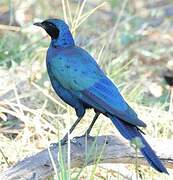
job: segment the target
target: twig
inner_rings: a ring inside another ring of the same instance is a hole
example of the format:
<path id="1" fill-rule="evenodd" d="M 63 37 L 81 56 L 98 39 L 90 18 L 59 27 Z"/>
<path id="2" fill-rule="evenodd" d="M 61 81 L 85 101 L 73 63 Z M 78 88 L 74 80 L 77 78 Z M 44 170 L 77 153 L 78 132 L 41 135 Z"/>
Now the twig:
<path id="1" fill-rule="evenodd" d="M 7 25 L 0 24 L 0 30 L 6 30 L 19 32 L 21 29 L 20 27 Z"/>

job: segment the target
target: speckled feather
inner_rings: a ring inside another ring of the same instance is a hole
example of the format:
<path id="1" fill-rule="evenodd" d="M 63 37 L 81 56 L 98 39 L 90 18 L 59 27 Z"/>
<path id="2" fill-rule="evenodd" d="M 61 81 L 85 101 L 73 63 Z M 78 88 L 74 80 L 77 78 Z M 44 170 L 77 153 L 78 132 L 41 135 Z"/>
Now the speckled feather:
<path id="1" fill-rule="evenodd" d="M 117 116 L 123 120 L 134 125 L 145 126 L 145 124 L 140 120 L 138 118 L 136 114 L 125 101 L 114 84 L 108 79 L 99 67 L 95 61 L 86 51 L 81 48 L 73 46 L 75 47 L 59 48 L 51 48 L 48 50 L 47 61 L 48 68 L 48 72 L 53 79 L 57 81 L 61 84 L 63 88 L 73 94 L 73 96 L 81 102 L 83 101 L 103 113 L 109 113 Z M 92 103 L 87 101 L 91 99 Z M 70 101 L 69 104 L 73 104 Z"/>

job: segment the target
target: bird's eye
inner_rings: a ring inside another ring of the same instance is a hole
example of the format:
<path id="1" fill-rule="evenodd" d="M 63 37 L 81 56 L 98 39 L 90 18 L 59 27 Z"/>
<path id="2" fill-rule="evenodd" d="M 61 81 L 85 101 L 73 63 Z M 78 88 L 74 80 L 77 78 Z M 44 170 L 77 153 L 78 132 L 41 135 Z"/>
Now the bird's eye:
<path id="1" fill-rule="evenodd" d="M 59 35 L 59 29 L 55 26 L 57 25 L 52 24 L 54 23 L 46 22 L 46 21 L 42 23 L 44 27 L 44 28 L 49 35 L 50 35 L 52 39 L 57 39 Z"/>
<path id="2" fill-rule="evenodd" d="M 47 22 L 46 25 L 47 26 L 51 28 L 56 28 L 56 26 L 54 24 Z"/>

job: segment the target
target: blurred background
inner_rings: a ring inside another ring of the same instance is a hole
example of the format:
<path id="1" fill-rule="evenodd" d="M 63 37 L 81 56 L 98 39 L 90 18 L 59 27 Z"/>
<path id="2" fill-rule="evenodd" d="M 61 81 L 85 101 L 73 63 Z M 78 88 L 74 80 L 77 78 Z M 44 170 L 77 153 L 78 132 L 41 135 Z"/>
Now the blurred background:
<path id="1" fill-rule="evenodd" d="M 0 171 L 3 171 L 25 157 L 40 151 L 51 143 L 56 142 L 62 138 L 76 118 L 74 111 L 57 97 L 52 88 L 47 73 L 45 63 L 46 52 L 50 42 L 50 39 L 42 29 L 37 27 L 33 26 L 34 22 L 41 21 L 51 17 L 63 19 L 69 24 L 77 45 L 82 47 L 89 51 L 105 72 L 117 85 L 123 95 L 132 107 L 136 110 L 139 115 L 148 125 L 144 130 L 146 134 L 154 138 L 173 139 L 173 69 L 173 0 L 110 0 L 106 1 L 100 0 L 51 0 L 45 1 L 37 0 L 1 0 L 0 3 Z M 132 165 L 115 165 L 101 165 L 91 166 L 80 169 L 72 169 L 69 176 L 74 179 L 121 179 L 134 179 L 135 175 L 135 167 Z M 101 116 L 94 127 L 92 135 L 111 134 L 117 133 L 109 120 Z M 170 176 L 161 175 L 148 167 L 138 166 L 139 179 L 172 179 Z M 79 135 L 83 133 L 94 115 L 93 111 L 89 110 L 79 126 L 76 129 L 74 135 Z"/>

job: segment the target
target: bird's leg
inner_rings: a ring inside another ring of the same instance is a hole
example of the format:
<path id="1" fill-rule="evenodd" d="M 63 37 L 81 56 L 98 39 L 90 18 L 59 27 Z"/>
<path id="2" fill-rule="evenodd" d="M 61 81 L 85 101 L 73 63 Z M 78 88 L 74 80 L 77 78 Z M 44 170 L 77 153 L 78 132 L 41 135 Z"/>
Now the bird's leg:
<path id="1" fill-rule="evenodd" d="M 100 114 L 100 112 L 96 112 L 96 113 L 90 125 L 84 134 L 85 136 L 89 136 L 90 132 L 91 132 L 92 128 L 94 125 L 96 121 Z"/>
<path id="2" fill-rule="evenodd" d="M 72 132 L 75 128 L 82 118 L 83 117 L 78 117 L 78 118 L 75 122 L 71 127 L 69 131 L 69 134 L 73 133 Z M 62 145 L 66 143 L 68 139 L 68 133 L 66 133 L 66 134 L 62 140 L 61 139 L 61 143 Z"/>
<path id="3" fill-rule="evenodd" d="M 95 123 L 100 114 L 101 113 L 97 112 L 96 113 L 90 125 L 86 131 L 83 136 L 85 136 L 89 137 L 89 135 L 93 126 Z M 82 118 L 81 116 L 80 118 L 78 118 L 74 124 L 72 126 L 69 131 L 69 134 L 71 134 L 74 129 L 80 121 Z M 62 145 L 66 143 L 68 139 L 68 132 L 61 141 L 61 143 Z"/>
<path id="4" fill-rule="evenodd" d="M 100 114 L 100 112 L 96 112 L 96 113 L 90 125 L 84 134 L 85 135 L 75 137 L 74 139 L 80 138 L 83 137 L 87 137 L 89 139 L 93 139 L 95 138 L 89 135 L 91 131 L 91 130 L 95 123 Z"/>

